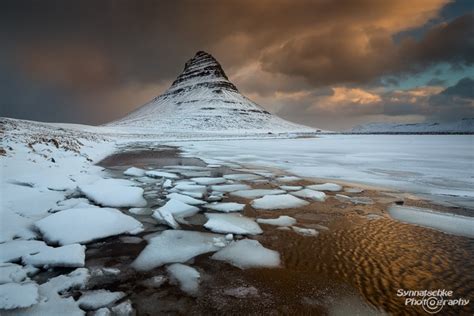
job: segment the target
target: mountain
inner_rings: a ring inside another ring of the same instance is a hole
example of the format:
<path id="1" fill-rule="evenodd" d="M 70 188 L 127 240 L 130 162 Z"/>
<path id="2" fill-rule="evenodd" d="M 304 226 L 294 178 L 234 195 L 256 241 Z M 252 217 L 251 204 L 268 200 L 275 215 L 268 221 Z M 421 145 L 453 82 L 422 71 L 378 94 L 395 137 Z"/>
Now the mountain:
<path id="1" fill-rule="evenodd" d="M 370 123 L 356 126 L 349 131 L 350 133 L 373 134 L 461 134 L 474 134 L 474 118 L 465 118 L 458 121 L 450 122 L 430 122 L 406 124 L 400 123 Z"/>
<path id="2" fill-rule="evenodd" d="M 315 129 L 284 120 L 269 112 L 240 93 L 235 85 L 229 80 L 221 66 L 213 56 L 200 50 L 195 56 L 186 63 L 183 71 L 172 84 L 170 88 L 164 93 L 145 104 L 121 119 L 110 123 L 105 126 L 147 129 L 157 129 L 164 132 L 215 132 L 219 131 L 243 133 L 293 132 L 314 133 Z"/>

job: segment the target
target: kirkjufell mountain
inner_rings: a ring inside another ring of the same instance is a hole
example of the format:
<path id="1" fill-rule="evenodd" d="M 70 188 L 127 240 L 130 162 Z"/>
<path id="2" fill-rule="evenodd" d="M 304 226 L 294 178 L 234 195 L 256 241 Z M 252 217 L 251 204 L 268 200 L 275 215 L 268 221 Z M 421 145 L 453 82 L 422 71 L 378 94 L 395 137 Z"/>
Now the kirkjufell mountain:
<path id="1" fill-rule="evenodd" d="M 157 129 L 163 132 L 218 132 L 218 131 L 243 133 L 282 132 L 311 133 L 316 132 L 315 129 L 284 120 L 266 110 L 240 93 L 237 88 L 228 78 L 218 61 L 211 55 L 200 50 L 195 56 L 186 63 L 183 71 L 172 84 L 170 88 L 164 93 L 145 104 L 121 119 L 107 124 L 108 126 L 147 129 Z"/>

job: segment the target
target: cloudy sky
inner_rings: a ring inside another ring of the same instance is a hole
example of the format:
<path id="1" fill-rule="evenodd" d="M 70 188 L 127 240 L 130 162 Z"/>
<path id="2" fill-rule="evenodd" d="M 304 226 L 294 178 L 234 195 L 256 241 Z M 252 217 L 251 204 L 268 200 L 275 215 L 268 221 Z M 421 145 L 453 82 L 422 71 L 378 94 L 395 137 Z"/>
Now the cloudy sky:
<path id="1" fill-rule="evenodd" d="M 0 116 L 37 120 L 100 124 L 119 118 L 165 90 L 182 70 L 185 62 L 199 50 L 204 50 L 214 55 L 240 91 L 272 112 L 290 120 L 326 129 L 344 129 L 360 123 L 376 121 L 414 122 L 428 120 L 453 120 L 474 115 L 474 1 L 470 0 L 338 0 L 238 0 L 140 1 L 2 0 L 0 6 Z"/>

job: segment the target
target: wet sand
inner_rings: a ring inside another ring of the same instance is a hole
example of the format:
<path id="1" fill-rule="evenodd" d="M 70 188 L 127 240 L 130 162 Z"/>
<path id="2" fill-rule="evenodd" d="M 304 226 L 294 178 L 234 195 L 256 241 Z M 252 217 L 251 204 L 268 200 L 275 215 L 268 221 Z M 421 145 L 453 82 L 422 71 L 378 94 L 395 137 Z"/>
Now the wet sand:
<path id="1" fill-rule="evenodd" d="M 91 281 L 92 288 L 126 291 L 138 315 L 177 314 L 222 314 L 277 315 L 281 314 L 342 315 L 361 315 L 383 313 L 410 315 L 425 314 L 421 307 L 404 306 L 404 299 L 396 296 L 398 289 L 412 290 L 439 289 L 453 290 L 455 298 L 474 298 L 474 240 L 446 234 L 430 229 L 406 224 L 390 219 L 386 210 L 393 203 L 429 207 L 451 212 L 462 213 L 466 210 L 436 206 L 426 201 L 407 198 L 398 193 L 391 194 L 376 190 L 365 190 L 361 193 L 327 192 L 328 197 L 325 202 L 313 202 L 306 206 L 295 209 L 273 210 L 256 210 L 248 204 L 251 200 L 228 196 L 223 200 L 247 203 L 243 213 L 248 217 L 274 218 L 280 215 L 288 215 L 297 219 L 297 226 L 317 229 L 320 233 L 316 237 L 300 235 L 292 231 L 281 230 L 274 226 L 261 224 L 264 234 L 250 237 L 261 242 L 263 246 L 278 251 L 282 260 L 282 268 L 241 270 L 226 263 L 209 259 L 210 254 L 201 255 L 190 262 L 201 274 L 200 292 L 197 297 L 186 296 L 177 286 L 167 283 L 158 288 L 148 288 L 140 282 L 154 275 L 166 275 L 164 266 L 145 273 L 137 273 L 128 266 L 146 245 L 146 240 L 125 239 L 121 236 L 112 237 L 88 245 L 86 265 L 93 270 L 101 266 L 119 268 L 121 274 L 94 276 Z M 98 164 L 107 168 L 112 177 L 123 177 L 122 173 L 127 167 L 156 168 L 172 165 L 207 166 L 197 158 L 180 157 L 177 150 L 170 147 L 155 149 L 137 147 L 126 152 L 108 157 Z M 275 188 L 279 185 L 306 185 L 316 183 L 307 179 L 289 183 L 278 183 L 274 176 L 261 183 L 241 181 L 255 188 Z M 133 215 L 123 211 L 143 222 L 146 229 L 139 237 L 168 228 L 157 224 L 149 215 Z M 375 203 L 366 205 L 341 202 L 333 196 L 338 193 L 354 197 L 369 197 Z M 444 307 L 442 315 L 473 315 L 474 302 L 466 307 Z M 202 226 L 205 219 L 201 213 L 189 219 L 194 225 L 183 226 L 183 229 L 206 231 Z M 150 207 L 157 207 L 164 196 L 160 191 L 147 197 Z M 226 167 L 212 168 L 212 176 L 238 172 Z M 247 295 L 236 295 L 228 290 L 247 288 Z M 145 184 L 145 191 L 154 193 L 152 184 Z"/>

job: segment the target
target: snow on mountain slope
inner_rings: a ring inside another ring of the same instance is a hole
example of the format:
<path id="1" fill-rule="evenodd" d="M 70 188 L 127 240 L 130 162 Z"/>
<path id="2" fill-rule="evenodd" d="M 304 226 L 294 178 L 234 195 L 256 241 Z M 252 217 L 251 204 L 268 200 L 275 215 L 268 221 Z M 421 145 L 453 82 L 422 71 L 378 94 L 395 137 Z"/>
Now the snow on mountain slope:
<path id="1" fill-rule="evenodd" d="M 411 133 L 430 134 L 438 134 L 461 133 L 471 134 L 474 133 L 474 118 L 465 118 L 458 121 L 440 123 L 436 122 L 414 123 L 410 124 L 392 123 L 370 123 L 356 126 L 349 131 L 352 133 L 362 133 L 366 134 L 377 133 L 403 133 L 407 134 Z"/>
<path id="2" fill-rule="evenodd" d="M 184 70 L 165 93 L 157 97 L 120 120 L 109 123 L 105 126 L 146 129 L 157 129 L 163 132 L 200 132 L 207 131 L 211 132 L 218 131 L 243 133 L 268 132 L 294 132 L 315 133 L 315 129 L 284 120 L 270 113 L 260 106 L 241 94 L 229 80 L 219 63 L 210 54 L 200 51 L 185 64 Z"/>

